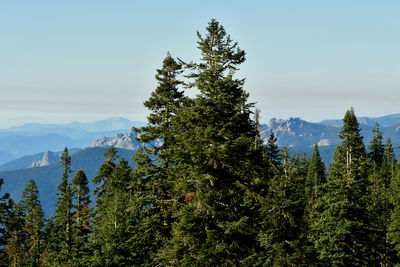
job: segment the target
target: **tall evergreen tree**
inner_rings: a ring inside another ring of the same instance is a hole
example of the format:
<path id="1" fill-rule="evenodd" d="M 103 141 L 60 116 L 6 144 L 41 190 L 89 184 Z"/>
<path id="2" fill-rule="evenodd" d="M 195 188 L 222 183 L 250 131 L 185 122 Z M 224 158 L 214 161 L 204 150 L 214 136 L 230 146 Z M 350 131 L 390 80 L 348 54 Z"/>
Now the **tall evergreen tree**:
<path id="1" fill-rule="evenodd" d="M 380 191 L 380 169 L 382 164 L 384 151 L 383 138 L 382 133 L 379 129 L 378 122 L 373 131 L 373 138 L 370 143 L 368 147 L 370 151 L 369 150 L 368 156 L 370 160 L 372 167 L 371 180 L 373 188 L 373 194 L 374 194 L 373 198 L 374 198 L 373 202 L 376 204 L 379 200 L 378 198 L 381 196 Z"/>
<path id="2" fill-rule="evenodd" d="M 108 182 L 111 175 L 116 166 L 116 160 L 118 159 L 118 155 L 117 150 L 114 146 L 111 146 L 104 154 L 105 159 L 104 160 L 103 164 L 101 165 L 97 174 L 93 179 L 93 182 L 96 186 L 94 193 L 96 197 L 96 202 L 97 210 L 100 210 L 99 209 L 102 204 L 102 200 L 103 196 L 105 193 Z"/>
<path id="3" fill-rule="evenodd" d="M 383 158 L 384 149 L 382 132 L 380 131 L 378 122 L 376 125 L 373 131 L 373 138 L 370 143 L 368 147 L 370 151 L 369 151 L 368 155 L 374 169 L 377 169 L 381 166 Z"/>
<path id="4" fill-rule="evenodd" d="M 73 171 L 70 169 L 71 159 L 66 146 L 60 158 L 61 163 L 64 168 L 61 182 L 58 187 L 56 209 L 54 219 L 54 227 L 52 230 L 52 239 L 55 243 L 51 246 L 56 249 L 50 252 L 50 254 L 47 259 L 47 265 L 62 265 L 71 264 L 72 260 L 71 256 L 72 254 L 73 235 L 72 231 L 73 219 L 72 207 L 73 194 L 71 186 L 68 180 L 69 174 Z"/>
<path id="5" fill-rule="evenodd" d="M 260 234 L 260 240 L 263 250 L 259 255 L 259 265 L 264 266 L 285 266 L 304 265 L 308 263 L 305 251 L 306 239 L 302 234 L 305 227 L 304 215 L 305 203 L 305 181 L 307 174 L 307 168 L 308 164 L 305 155 L 290 157 L 288 148 L 284 148 L 282 155 L 282 163 L 279 168 L 279 172 L 274 175 L 270 182 L 269 191 L 269 198 L 262 208 L 265 218 L 267 227 L 266 231 Z"/>
<path id="6" fill-rule="evenodd" d="M 394 154 L 389 137 L 386 147 L 386 149 L 382 142 L 383 136 L 376 123 L 376 128 L 373 130 L 374 136 L 370 143 L 369 148 L 370 149 L 369 156 L 372 169 L 370 173 L 370 178 L 372 185 L 372 201 L 370 209 L 374 212 L 375 216 L 370 218 L 374 220 L 369 223 L 377 225 L 377 238 L 374 242 L 377 248 L 382 266 L 387 266 L 390 261 L 394 260 L 395 254 L 392 247 L 389 243 L 387 232 L 390 221 L 391 208 L 389 187 L 393 175 L 391 172 L 394 165 Z"/>
<path id="7" fill-rule="evenodd" d="M 391 245 L 387 245 L 388 248 L 396 254 L 390 259 L 391 263 L 400 264 L 400 170 L 400 164 L 397 162 L 397 172 L 391 177 L 390 182 L 389 202 L 390 204 L 390 219 L 387 231 L 387 239 Z M 392 151 L 390 140 L 390 138 L 386 147 L 384 163 L 385 165 L 385 160 L 391 161 L 392 155 Z M 386 174 L 391 175 L 390 171 L 386 170 Z M 387 168 L 388 167 L 392 164 L 387 164 Z M 395 161 L 392 159 L 392 163 Z"/>
<path id="8" fill-rule="evenodd" d="M 134 262 L 131 255 L 136 248 L 129 247 L 129 240 L 131 236 L 128 223 L 129 219 L 129 199 L 132 194 L 130 186 L 132 169 L 125 159 L 121 159 L 118 165 L 114 169 L 108 179 L 102 199 L 102 210 L 96 215 L 101 217 L 101 220 L 96 221 L 95 239 L 97 252 L 96 250 L 90 264 L 96 266 L 133 266 Z"/>
<path id="9" fill-rule="evenodd" d="M 171 150 L 175 143 L 176 129 L 176 115 L 182 107 L 188 100 L 178 88 L 183 83 L 177 78 L 182 72 L 182 66 L 173 59 L 169 53 L 163 62 L 162 69 L 157 70 L 156 78 L 159 85 L 144 104 L 151 112 L 148 117 L 149 125 L 135 130 L 139 133 L 138 141 L 142 143 L 153 144 L 158 140 L 162 141 L 162 145 L 154 145 L 139 150 L 133 158 L 136 163 L 131 187 L 135 190 L 131 200 L 132 213 L 130 225 L 130 230 L 133 235 L 130 241 L 132 247 L 136 247 L 135 260 L 135 265 L 150 265 L 154 263 L 157 252 L 171 235 L 170 231 L 173 221 L 172 215 L 174 206 L 173 187 L 176 178 L 171 174 L 175 164 Z"/>
<path id="10" fill-rule="evenodd" d="M 272 132 L 271 132 L 268 138 L 266 147 L 267 151 L 267 155 L 269 159 L 272 163 L 275 166 L 279 165 L 281 161 L 279 147 L 278 149 L 277 143 L 277 139 L 274 133 Z"/>
<path id="11" fill-rule="evenodd" d="M 381 165 L 380 172 L 380 176 L 384 187 L 387 188 L 390 186 L 392 180 L 396 174 L 396 164 L 397 162 L 392 143 L 390 137 L 387 140 L 383 154 L 382 164 Z"/>
<path id="12" fill-rule="evenodd" d="M 20 266 L 24 264 L 26 259 L 24 251 L 26 236 L 22 230 L 24 226 L 24 222 L 23 213 L 20 205 L 16 204 L 10 197 L 9 193 L 5 193 L 0 200 L 0 208 L 2 213 L 0 215 L 1 244 L 1 251 L 0 266 Z M 0 189 L 3 183 L 3 179 L 0 179 Z"/>
<path id="13" fill-rule="evenodd" d="M 325 189 L 326 191 L 322 198 L 322 211 L 313 229 L 317 234 L 315 238 L 315 246 L 319 254 L 319 259 L 326 264 L 331 264 L 337 266 L 345 266 L 349 265 L 356 266 L 375 265 L 378 261 L 378 257 L 373 242 L 375 240 L 376 230 L 371 223 L 371 210 L 368 209 L 370 202 L 369 196 L 368 169 L 368 163 L 365 148 L 360 132 L 359 125 L 355 116 L 353 108 L 346 112 L 343 122 L 343 128 L 339 135 L 342 140 L 341 144 L 337 147 L 334 156 L 328 175 L 328 182 Z"/>
<path id="14" fill-rule="evenodd" d="M 23 198 L 21 202 L 21 206 L 25 223 L 22 230 L 26 236 L 25 247 L 25 253 L 27 257 L 27 266 L 38 266 L 40 265 L 42 249 L 41 244 L 42 236 L 42 232 L 44 224 L 44 215 L 39 198 L 39 191 L 34 180 L 30 180 L 25 189 L 23 193 Z"/>
<path id="15" fill-rule="evenodd" d="M 310 161 L 306 180 L 306 184 L 307 198 L 312 199 L 315 204 L 315 199 L 318 198 L 319 192 L 321 188 L 321 187 L 326 181 L 325 169 L 325 165 L 321 158 L 317 144 L 314 145 L 314 150 Z"/>
<path id="16" fill-rule="evenodd" d="M 103 231 L 103 227 L 105 224 L 105 220 L 109 203 L 105 202 L 104 199 L 107 192 L 107 188 L 113 172 L 117 166 L 117 162 L 116 162 L 119 157 L 117 153 L 117 149 L 112 145 L 104 154 L 104 161 L 100 167 L 97 174 L 92 181 L 95 185 L 94 195 L 96 196 L 96 208 L 94 212 L 93 229 L 91 237 L 92 240 L 90 244 L 91 248 L 90 248 L 93 252 L 93 261 L 95 266 L 99 266 L 103 265 L 102 259 L 103 255 L 101 251 L 104 244 Z"/>
<path id="17" fill-rule="evenodd" d="M 75 196 L 75 208 L 73 230 L 74 241 L 73 248 L 73 256 L 75 265 L 84 266 L 84 262 L 90 254 L 88 246 L 89 239 L 91 232 L 92 208 L 90 208 L 90 193 L 88 185 L 88 180 L 84 171 L 81 169 L 76 172 L 76 173 L 72 180 L 74 194 Z"/>
<path id="18" fill-rule="evenodd" d="M 262 157 L 261 150 L 254 150 L 256 131 L 254 123 L 250 118 L 252 104 L 246 103 L 248 95 L 242 88 L 244 81 L 233 77 L 238 67 L 245 59 L 245 52 L 238 47 L 217 21 L 211 20 L 207 28 L 207 33 L 204 37 L 198 32 L 198 46 L 201 52 L 201 63 L 191 63 L 184 65 L 192 72 L 187 76 L 190 81 L 187 85 L 198 88 L 199 92 L 191 105 L 182 109 L 178 115 L 179 124 L 174 153 L 175 164 L 174 171 L 178 179 L 177 186 L 182 206 L 179 210 L 177 223 L 172 226 L 172 239 L 167 248 L 162 251 L 162 259 L 165 265 L 181 265 L 216 266 L 250 264 L 257 245 L 256 238 L 257 232 L 252 221 L 254 213 L 249 205 L 253 196 L 249 189 L 257 176 L 256 167 L 249 164 L 255 157 Z"/>
<path id="19" fill-rule="evenodd" d="M 305 244 L 303 248 L 304 253 L 308 260 L 308 265 L 314 265 L 320 261 L 317 258 L 318 252 L 314 249 L 313 238 L 315 233 L 312 231 L 312 227 L 314 226 L 316 222 L 318 217 L 320 200 L 323 195 L 323 187 L 326 182 L 325 165 L 322 160 L 319 151 L 318 146 L 319 145 L 315 144 L 313 153 L 310 160 L 306 178 L 305 187 L 305 202 L 304 223 L 304 227 L 302 233 L 304 240 Z"/>
<path id="20" fill-rule="evenodd" d="M 10 198 L 10 194 L 8 193 L 4 193 L 0 198 L 0 266 L 7 266 L 8 264 L 6 258 L 6 253 L 4 249 L 6 245 L 7 240 L 9 237 L 9 221 L 12 214 L 12 210 L 14 202 Z M 0 190 L 4 183 L 4 179 L 0 178 Z"/>
<path id="21" fill-rule="evenodd" d="M 7 266 L 17 267 L 24 266 L 27 262 L 25 250 L 26 245 L 26 235 L 23 230 L 24 224 L 23 212 L 20 204 L 16 205 L 12 205 L 12 206 L 8 223 L 7 228 L 8 233 L 5 247 L 6 257 Z"/>

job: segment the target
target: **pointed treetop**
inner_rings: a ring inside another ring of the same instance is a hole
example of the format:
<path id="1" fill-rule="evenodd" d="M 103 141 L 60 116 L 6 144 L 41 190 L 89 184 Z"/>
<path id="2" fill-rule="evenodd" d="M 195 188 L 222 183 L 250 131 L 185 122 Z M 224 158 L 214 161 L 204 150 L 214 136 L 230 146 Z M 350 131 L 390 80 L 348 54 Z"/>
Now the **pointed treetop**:
<path id="1" fill-rule="evenodd" d="M 207 33 L 204 38 L 198 31 L 197 35 L 199 39 L 198 43 L 199 45 L 198 47 L 201 51 L 202 59 L 207 66 L 203 67 L 208 68 L 218 73 L 221 73 L 227 70 L 231 72 L 238 70 L 237 66 L 245 61 L 245 51 L 241 50 L 238 46 L 237 42 L 233 43 L 232 39 L 226 32 L 223 26 L 218 23 L 214 18 L 209 23 L 207 29 L 206 27 Z"/>
<path id="2" fill-rule="evenodd" d="M 354 134 L 355 133 L 360 133 L 359 124 L 355 115 L 353 107 L 351 107 L 346 113 L 343 120 L 343 125 L 342 130 L 339 135 L 341 139 L 345 139 L 350 135 Z"/>

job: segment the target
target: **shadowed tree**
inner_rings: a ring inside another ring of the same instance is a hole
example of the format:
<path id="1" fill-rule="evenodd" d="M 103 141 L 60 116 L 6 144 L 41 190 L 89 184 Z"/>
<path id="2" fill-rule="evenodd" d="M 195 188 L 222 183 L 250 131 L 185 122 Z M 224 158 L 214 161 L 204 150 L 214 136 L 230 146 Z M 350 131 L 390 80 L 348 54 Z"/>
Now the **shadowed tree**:
<path id="1" fill-rule="evenodd" d="M 321 212 L 315 225 L 313 225 L 313 230 L 317 233 L 314 241 L 316 249 L 319 254 L 319 260 L 323 263 L 338 266 L 344 266 L 351 265 L 356 266 L 377 265 L 379 260 L 374 242 L 377 230 L 371 222 L 375 214 L 369 209 L 371 201 L 370 199 L 368 175 L 369 166 L 364 144 L 360 132 L 359 125 L 355 116 L 353 108 L 347 111 L 343 120 L 343 127 L 340 133 L 341 143 L 337 146 L 332 163 L 329 170 L 328 177 L 328 181 L 325 187 L 325 192 L 321 200 L 322 203 Z"/>

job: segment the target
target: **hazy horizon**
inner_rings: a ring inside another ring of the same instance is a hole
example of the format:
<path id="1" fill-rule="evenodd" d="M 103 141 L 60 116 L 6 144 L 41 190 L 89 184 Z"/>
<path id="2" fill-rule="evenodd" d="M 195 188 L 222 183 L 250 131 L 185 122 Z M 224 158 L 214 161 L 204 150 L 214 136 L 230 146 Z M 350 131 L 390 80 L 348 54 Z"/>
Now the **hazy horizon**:
<path id="1" fill-rule="evenodd" d="M 75 121 L 94 121 L 112 117 L 124 117 L 134 121 L 146 121 L 147 111 L 142 104 L 156 87 L 154 76 L 167 52 L 186 61 L 198 61 L 199 55 L 196 46 L 196 31 L 203 33 L 211 18 L 217 19 L 231 36 L 247 54 L 245 62 L 237 73 L 237 77 L 246 79 L 245 90 L 250 93 L 249 102 L 256 102 L 261 111 L 261 120 L 266 123 L 272 118 L 298 117 L 314 123 L 324 119 L 341 119 L 348 107 L 353 106 L 357 116 L 377 117 L 400 112 L 398 104 L 400 81 L 400 55 L 397 50 L 400 45 L 400 18 L 397 14 L 400 6 L 398 1 L 375 2 L 366 0 L 325 2 L 317 1 L 214 1 L 190 2 L 181 0 L 144 2 L 140 1 L 12 1 L 0 1 L 0 31 L 2 38 L 0 45 L 0 129 L 29 122 L 52 123 L 65 123 Z"/>

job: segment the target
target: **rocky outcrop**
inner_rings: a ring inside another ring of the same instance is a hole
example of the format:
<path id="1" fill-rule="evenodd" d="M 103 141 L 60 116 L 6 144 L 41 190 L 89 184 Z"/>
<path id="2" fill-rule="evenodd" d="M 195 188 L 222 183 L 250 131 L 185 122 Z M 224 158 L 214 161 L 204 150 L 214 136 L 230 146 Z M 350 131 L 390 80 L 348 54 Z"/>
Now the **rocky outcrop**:
<path id="1" fill-rule="evenodd" d="M 54 155 L 51 151 L 47 151 L 43 154 L 43 158 L 41 160 L 33 162 L 29 167 L 29 168 L 38 167 L 48 166 L 54 163 L 56 163 L 60 160 L 58 155 Z"/>
<path id="2" fill-rule="evenodd" d="M 138 143 L 135 138 L 137 137 L 137 133 L 132 129 L 125 133 L 126 134 L 121 133 L 114 137 L 103 137 L 97 140 L 92 143 L 92 147 L 108 147 L 113 146 L 117 148 L 119 148 L 131 150 L 136 150 L 140 147 L 146 146 L 145 145 Z M 162 144 L 162 142 L 158 140 L 153 144 L 157 146 L 158 146 Z"/>
<path id="3" fill-rule="evenodd" d="M 329 127 L 325 125 L 318 124 L 305 121 L 299 118 L 290 118 L 289 120 L 277 119 L 270 119 L 269 124 L 261 126 L 261 135 L 265 142 L 272 131 L 277 138 L 277 142 L 279 146 L 298 147 L 308 147 L 313 146 L 316 142 L 320 146 L 327 146 L 339 143 L 338 134 L 340 128 Z"/>

